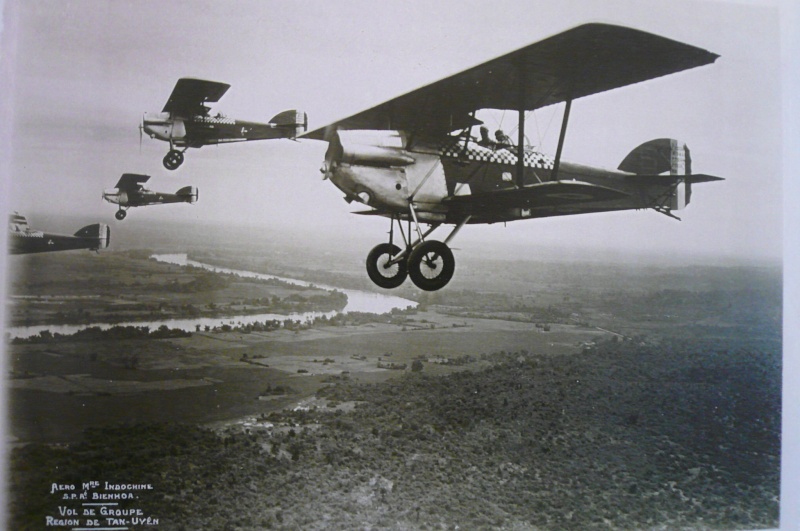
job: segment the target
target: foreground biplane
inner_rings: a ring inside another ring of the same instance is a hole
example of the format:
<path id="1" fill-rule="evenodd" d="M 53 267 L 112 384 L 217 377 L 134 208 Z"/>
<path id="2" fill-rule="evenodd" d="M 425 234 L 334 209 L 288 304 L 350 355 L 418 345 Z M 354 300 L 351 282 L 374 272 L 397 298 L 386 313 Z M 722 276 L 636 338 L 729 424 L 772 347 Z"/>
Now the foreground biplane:
<path id="1" fill-rule="evenodd" d="M 146 189 L 142 184 L 149 180 L 151 176 L 127 173 L 122 175 L 116 185 L 114 190 L 103 191 L 102 198 L 111 203 L 116 204 L 120 207 L 115 215 L 116 219 L 122 220 L 127 216 L 126 211 L 132 207 L 182 202 L 193 204 L 198 200 L 199 193 L 197 188 L 193 186 L 183 187 L 173 194 L 157 192 Z"/>
<path id="2" fill-rule="evenodd" d="M 236 120 L 228 118 L 222 114 L 210 115 L 210 108 L 204 104 L 218 102 L 231 85 L 211 81 L 189 78 L 180 78 L 161 113 L 144 113 L 139 129 L 153 138 L 169 142 L 170 149 L 163 161 L 164 166 L 170 170 L 176 169 L 184 162 L 184 152 L 189 148 L 199 148 L 206 145 L 267 139 L 294 138 L 307 128 L 307 119 L 306 114 L 295 110 L 284 111 L 273 117 L 269 123 L 262 123 Z"/>
<path id="3" fill-rule="evenodd" d="M 345 194 L 345 199 L 372 207 L 364 213 L 390 218 L 389 242 L 377 245 L 367 256 L 367 272 L 374 283 L 383 288 L 399 287 L 408 276 L 422 290 L 435 291 L 447 285 L 455 270 L 455 260 L 448 244 L 465 224 L 508 222 L 521 219 L 633 209 L 651 209 L 669 216 L 690 202 L 692 184 L 721 179 L 691 172 L 689 148 L 672 138 L 648 141 L 631 151 L 614 172 L 561 161 L 561 156 L 572 100 L 714 62 L 718 55 L 698 48 L 630 28 L 588 23 L 487 62 L 301 136 L 330 142 L 321 171 Z M 551 158 L 525 145 L 525 112 L 564 102 L 565 109 L 555 158 Z M 474 115 L 480 109 L 518 110 L 517 143 L 499 133 L 492 139 L 485 128 L 474 138 L 473 128 L 482 124 Z M 443 242 L 429 239 L 430 233 L 443 224 L 455 226 Z M 403 243 L 395 244 L 395 223 Z"/>
<path id="4" fill-rule="evenodd" d="M 106 224 L 100 223 L 87 226 L 80 229 L 73 236 L 48 233 L 30 228 L 26 218 L 16 213 L 9 215 L 9 253 L 14 254 L 21 254 L 80 249 L 99 250 L 108 246 L 110 239 L 110 229 Z"/>

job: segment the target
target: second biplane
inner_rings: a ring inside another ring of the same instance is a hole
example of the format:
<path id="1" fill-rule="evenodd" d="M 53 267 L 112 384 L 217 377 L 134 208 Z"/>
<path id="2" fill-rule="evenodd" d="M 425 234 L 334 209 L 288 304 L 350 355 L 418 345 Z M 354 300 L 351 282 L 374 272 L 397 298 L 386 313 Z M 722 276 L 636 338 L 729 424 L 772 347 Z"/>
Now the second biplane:
<path id="1" fill-rule="evenodd" d="M 426 86 L 301 136 L 329 142 L 322 171 L 345 195 L 345 200 L 371 206 L 371 210 L 358 213 L 390 218 L 389 242 L 377 245 L 367 256 L 366 266 L 369 277 L 378 286 L 391 289 L 402 284 L 408 275 L 417 287 L 429 291 L 439 290 L 451 280 L 455 269 L 455 259 L 448 244 L 462 227 L 468 224 L 505 222 L 522 219 L 634 209 L 651 209 L 677 219 L 673 212 L 689 203 L 693 184 L 722 179 L 692 172 L 690 152 L 683 142 L 666 138 L 647 141 L 630 152 L 615 172 L 561 161 L 572 100 L 715 62 L 717 55 L 702 49 L 628 27 L 587 23 Z M 555 157 L 544 155 L 525 145 L 525 112 L 565 102 L 563 119 Z M 518 111 L 517 143 L 498 133 L 493 141 L 484 129 L 478 139 L 471 134 L 474 127 L 483 125 L 474 115 L 483 108 Z M 455 225 L 443 241 L 428 239 L 430 233 L 442 225 Z M 395 243 L 395 226 L 402 242 Z"/>
<path id="2" fill-rule="evenodd" d="M 268 139 L 293 138 L 307 129 L 307 118 L 305 113 L 295 110 L 284 111 L 273 117 L 268 123 L 234 120 L 220 113 L 212 116 L 206 103 L 216 103 L 226 92 L 231 85 L 219 82 L 190 78 L 180 78 L 176 84 L 161 113 L 144 113 L 140 127 L 140 135 L 145 132 L 149 137 L 169 142 L 170 150 L 162 161 L 166 169 L 175 170 L 183 163 L 185 151 L 189 148 L 197 148 L 207 145 Z"/>

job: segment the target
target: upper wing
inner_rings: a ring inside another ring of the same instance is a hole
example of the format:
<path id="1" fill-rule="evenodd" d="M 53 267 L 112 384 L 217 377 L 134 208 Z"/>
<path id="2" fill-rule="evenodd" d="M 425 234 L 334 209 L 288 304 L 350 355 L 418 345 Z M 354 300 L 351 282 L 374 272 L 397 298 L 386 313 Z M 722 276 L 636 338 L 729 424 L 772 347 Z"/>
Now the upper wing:
<path id="1" fill-rule="evenodd" d="M 132 190 L 137 190 L 141 188 L 141 184 L 147 182 L 151 177 L 147 175 L 144 175 L 125 173 L 121 177 L 115 187 L 116 188 L 123 191 Z"/>
<path id="2" fill-rule="evenodd" d="M 632 84 L 714 62 L 718 55 L 696 47 L 630 28 L 604 24 L 588 24 L 574 28 L 426 86 L 334 123 L 301 136 L 324 140 L 334 129 L 394 129 L 412 131 L 423 131 L 434 134 L 451 132 L 475 122 L 469 113 L 481 109 L 518 109 L 530 110 Z"/>
<path id="3" fill-rule="evenodd" d="M 183 116 L 201 113 L 204 102 L 217 102 L 223 96 L 230 86 L 229 84 L 191 78 L 180 78 L 176 84 L 162 112 L 168 112 L 177 114 Z"/>

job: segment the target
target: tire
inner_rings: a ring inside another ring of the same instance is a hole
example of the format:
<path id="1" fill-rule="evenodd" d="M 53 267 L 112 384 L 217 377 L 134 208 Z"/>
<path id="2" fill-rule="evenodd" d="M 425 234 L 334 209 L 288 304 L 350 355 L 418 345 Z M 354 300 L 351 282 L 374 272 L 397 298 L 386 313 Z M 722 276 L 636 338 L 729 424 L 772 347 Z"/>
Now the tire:
<path id="1" fill-rule="evenodd" d="M 431 240 L 420 243 L 411 253 L 408 260 L 408 273 L 413 283 L 422 290 L 429 291 L 436 291 L 448 284 L 454 274 L 455 264 L 453 253 L 447 245 L 439 241 Z"/>
<path id="2" fill-rule="evenodd" d="M 170 150 L 167 154 L 163 159 L 163 164 L 166 169 L 170 170 L 174 170 L 178 168 L 183 162 L 184 156 L 181 152 L 174 150 Z"/>
<path id="3" fill-rule="evenodd" d="M 176 161 L 173 159 L 169 153 L 163 158 L 163 164 L 165 168 L 169 170 L 173 170 L 177 168 Z"/>
<path id="4" fill-rule="evenodd" d="M 369 278 L 378 286 L 382 288 L 389 289 L 395 288 L 401 285 L 405 280 L 408 274 L 406 261 L 404 260 L 387 268 L 383 266 L 392 258 L 396 256 L 401 252 L 400 248 L 393 244 L 387 243 L 383 243 L 378 245 L 371 250 L 366 259 L 366 267 Z"/>
<path id="5" fill-rule="evenodd" d="M 125 219 L 126 216 L 126 212 L 122 210 L 118 210 L 115 214 L 116 219 L 121 221 L 121 220 Z"/>

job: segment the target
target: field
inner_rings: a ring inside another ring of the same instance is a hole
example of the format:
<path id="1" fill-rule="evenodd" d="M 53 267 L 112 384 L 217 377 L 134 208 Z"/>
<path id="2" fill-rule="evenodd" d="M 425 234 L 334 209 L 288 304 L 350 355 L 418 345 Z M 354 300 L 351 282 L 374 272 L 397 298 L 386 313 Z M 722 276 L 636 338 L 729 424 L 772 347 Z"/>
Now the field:
<path id="1" fill-rule="evenodd" d="M 12 520 L 15 529 L 38 529 L 58 506 L 49 485 L 96 480 L 151 484 L 153 490 L 126 504 L 158 517 L 162 529 L 364 528 L 408 529 L 483 528 L 535 529 L 682 528 L 747 529 L 777 526 L 779 502 L 781 347 L 781 271 L 775 267 L 648 266 L 475 260 L 447 289 L 430 295 L 404 286 L 399 294 L 419 302 L 418 309 L 379 316 L 356 315 L 292 329 L 255 330 L 235 327 L 161 338 L 51 338 L 8 345 L 10 369 Z M 164 295 L 163 285 L 192 283 L 206 274 L 150 262 L 145 251 L 127 251 L 102 257 L 66 255 L 76 273 L 65 279 L 54 265 L 41 264 L 37 274 L 13 285 L 14 317 L 49 323 L 55 317 L 35 299 L 50 292 L 63 297 L 91 296 L 93 289 L 87 282 L 98 263 L 112 264 L 118 278 L 137 279 L 141 286 L 125 291 L 132 304 L 153 304 L 162 296 L 175 312 L 187 305 L 213 312 L 240 306 L 244 293 L 255 293 L 270 305 L 292 296 L 292 288 L 209 277 L 202 289 Z M 315 274 L 312 260 L 297 276 L 331 285 L 358 287 L 360 274 L 330 255 L 331 266 Z M 233 264 L 229 254 L 202 250 L 197 258 L 285 275 L 290 264 L 254 253 Z M 111 311 L 105 287 L 91 315 Z"/>

